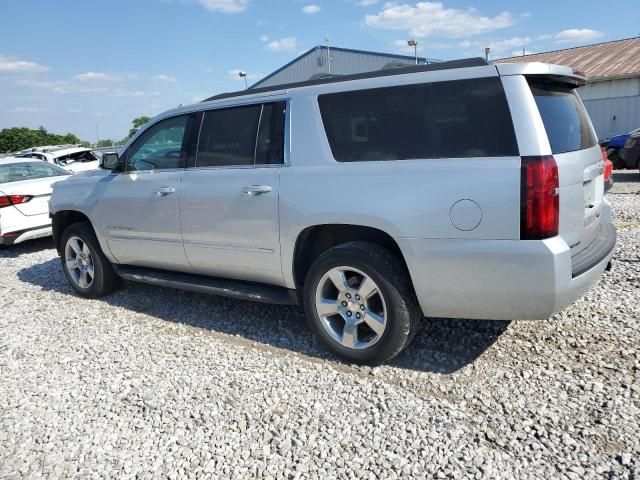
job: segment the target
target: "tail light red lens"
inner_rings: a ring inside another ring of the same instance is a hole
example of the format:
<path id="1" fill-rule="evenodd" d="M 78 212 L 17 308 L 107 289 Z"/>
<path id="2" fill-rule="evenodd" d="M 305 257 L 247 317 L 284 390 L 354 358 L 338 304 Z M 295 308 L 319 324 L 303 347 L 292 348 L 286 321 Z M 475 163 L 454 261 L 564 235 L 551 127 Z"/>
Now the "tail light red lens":
<path id="1" fill-rule="evenodd" d="M 29 202 L 32 198 L 31 196 L 21 195 L 12 195 L 4 196 L 0 195 L 0 208 L 8 207 L 9 206 L 21 204 Z"/>
<path id="2" fill-rule="evenodd" d="M 611 178 L 613 170 L 613 164 L 610 160 L 606 159 L 604 163 L 604 181 L 607 181 Z"/>
<path id="3" fill-rule="evenodd" d="M 557 235 L 559 230 L 559 180 L 557 164 L 553 156 L 533 156 L 529 157 L 522 157 L 521 178 L 521 240 L 538 240 L 552 237 Z"/>

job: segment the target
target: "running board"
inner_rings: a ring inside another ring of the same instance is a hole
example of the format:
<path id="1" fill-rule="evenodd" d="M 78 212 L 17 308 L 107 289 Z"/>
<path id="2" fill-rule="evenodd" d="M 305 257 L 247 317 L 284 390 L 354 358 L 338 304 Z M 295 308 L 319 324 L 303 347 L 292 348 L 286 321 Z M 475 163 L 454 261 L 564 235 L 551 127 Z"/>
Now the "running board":
<path id="1" fill-rule="evenodd" d="M 113 265 L 116 273 L 125 280 L 159 286 L 210 294 L 265 303 L 289 305 L 298 305 L 297 291 L 271 285 L 212 277 L 200 275 L 124 265 Z"/>

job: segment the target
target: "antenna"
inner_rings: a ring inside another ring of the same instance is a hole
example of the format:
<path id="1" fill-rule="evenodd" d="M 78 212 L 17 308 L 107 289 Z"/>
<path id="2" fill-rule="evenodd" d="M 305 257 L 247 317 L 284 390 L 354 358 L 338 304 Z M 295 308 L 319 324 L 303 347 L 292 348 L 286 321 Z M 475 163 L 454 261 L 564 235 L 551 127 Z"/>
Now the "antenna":
<path id="1" fill-rule="evenodd" d="M 328 33 L 325 37 L 325 41 L 327 45 L 328 66 L 328 72 L 331 76 L 331 62 L 332 58 L 330 52 L 330 39 Z"/>

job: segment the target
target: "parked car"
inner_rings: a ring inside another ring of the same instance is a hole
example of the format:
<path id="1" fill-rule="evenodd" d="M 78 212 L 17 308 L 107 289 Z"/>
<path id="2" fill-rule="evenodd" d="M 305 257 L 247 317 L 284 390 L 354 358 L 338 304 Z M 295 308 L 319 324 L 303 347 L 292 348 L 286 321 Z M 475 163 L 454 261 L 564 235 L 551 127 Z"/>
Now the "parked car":
<path id="1" fill-rule="evenodd" d="M 603 162 L 593 127 L 575 89 L 586 81 L 569 68 L 538 63 L 491 64 L 474 59 L 326 79 L 212 97 L 205 102 L 165 112 L 146 125 L 120 152 L 103 155 L 103 171 L 90 172 L 56 185 L 51 202 L 54 237 L 66 277 L 78 295 L 95 299 L 116 290 L 122 279 L 264 302 L 303 304 L 311 327 L 327 347 L 350 362 L 381 363 L 397 355 L 410 343 L 424 317 L 495 319 L 544 319 L 568 306 L 596 282 L 609 263 L 617 240 L 609 203 L 604 196 Z"/>
<path id="2" fill-rule="evenodd" d="M 601 144 L 606 150 L 607 158 L 613 162 L 615 169 L 636 168 L 634 167 L 628 167 L 620 157 L 620 151 L 625 145 L 630 136 L 636 134 L 640 134 L 640 127 L 628 133 L 614 136 L 601 142 Z"/>
<path id="3" fill-rule="evenodd" d="M 18 157 L 23 158 L 33 158 L 46 161 L 59 166 L 70 172 L 75 173 L 99 168 L 99 162 L 100 156 L 88 148 L 75 146 L 70 147 L 56 148 L 49 147 L 42 150 L 34 150 L 19 154 Z"/>
<path id="4" fill-rule="evenodd" d="M 51 221 L 49 217 L 48 201 L 50 197 L 53 183 L 66 179 L 70 173 L 55 165 L 33 159 L 5 158 L 0 160 L 0 245 L 10 245 L 20 243 L 24 241 L 51 235 Z"/>
<path id="5" fill-rule="evenodd" d="M 637 131 L 629 136 L 619 154 L 620 158 L 627 168 L 632 169 L 640 169 L 640 131 Z"/>

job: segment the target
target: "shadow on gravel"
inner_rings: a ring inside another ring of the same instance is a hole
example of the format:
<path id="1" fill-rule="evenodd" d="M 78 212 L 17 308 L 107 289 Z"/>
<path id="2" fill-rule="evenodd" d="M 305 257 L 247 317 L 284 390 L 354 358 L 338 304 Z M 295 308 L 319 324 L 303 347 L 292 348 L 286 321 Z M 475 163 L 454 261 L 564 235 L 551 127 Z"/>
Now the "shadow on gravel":
<path id="1" fill-rule="evenodd" d="M 325 351 L 308 328 L 301 308 L 295 307 L 263 304 L 127 282 L 122 289 L 99 301 L 134 312 L 141 313 L 166 321 L 180 323 L 257 342 L 304 355 L 325 360 L 338 361 L 335 357 Z M 406 351 L 389 364 L 394 367 L 446 374 L 452 373 L 473 362 L 487 350 L 508 327 L 510 322 L 439 319 L 425 319 L 423 328 Z M 22 269 L 18 274 L 20 280 L 40 287 L 45 290 L 75 296 L 62 271 L 59 260 L 56 258 L 45 262 Z"/>
<path id="2" fill-rule="evenodd" d="M 54 246 L 52 236 L 40 239 L 32 240 L 23 242 L 16 245 L 0 246 L 0 258 L 15 258 L 22 255 L 34 253 L 43 250 L 56 248 Z"/>

